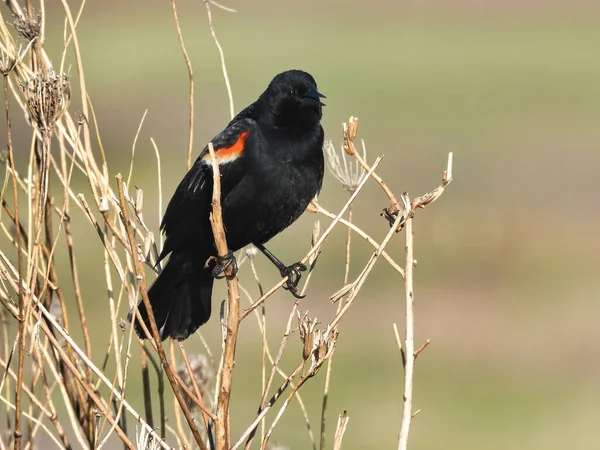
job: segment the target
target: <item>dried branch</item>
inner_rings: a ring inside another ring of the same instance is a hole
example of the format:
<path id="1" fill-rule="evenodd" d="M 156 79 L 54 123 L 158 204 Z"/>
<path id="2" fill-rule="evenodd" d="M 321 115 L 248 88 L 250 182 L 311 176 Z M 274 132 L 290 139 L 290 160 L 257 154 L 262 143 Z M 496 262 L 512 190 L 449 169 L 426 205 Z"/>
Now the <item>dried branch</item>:
<path id="1" fill-rule="evenodd" d="M 213 1 L 203 0 L 207 9 L 207 13 L 209 24 L 210 31 L 216 46 L 219 52 L 222 70 L 227 90 L 229 102 L 230 115 L 232 119 L 235 115 L 235 113 L 232 90 L 227 71 L 225 59 L 224 52 L 217 38 L 214 28 L 212 19 L 211 4 L 214 4 L 222 9 L 228 10 L 227 9 Z M 230 10 L 231 12 L 235 12 L 234 10 Z"/>
<path id="2" fill-rule="evenodd" d="M 194 130 L 194 77 L 191 62 L 187 52 L 183 38 L 177 10 L 176 1 L 172 0 L 172 9 L 180 46 L 187 69 L 190 88 L 189 99 L 189 104 L 190 116 L 189 121 L 187 163 L 187 169 L 189 170 L 192 165 L 193 144 Z"/>
<path id="3" fill-rule="evenodd" d="M 225 346 L 218 378 L 220 382 L 218 391 L 217 418 L 215 425 L 215 441 L 218 449 L 230 447 L 230 427 L 229 406 L 233 377 L 233 372 L 240 316 L 239 315 L 239 289 L 237 277 L 233 270 L 233 265 L 229 265 L 225 271 L 227 281 L 228 295 L 227 301 L 226 330 Z M 220 173 L 218 161 L 215 155 L 212 142 L 207 145 L 212 160 L 213 180 L 212 212 L 209 216 L 218 254 L 225 255 L 229 254 L 222 218 Z"/>
<path id="4" fill-rule="evenodd" d="M 342 446 L 342 440 L 346 430 L 349 419 L 346 411 L 344 410 L 343 414 L 339 417 L 336 432 L 334 437 L 333 450 L 341 450 Z"/>
<path id="5" fill-rule="evenodd" d="M 453 154 L 449 152 L 447 167 L 442 176 L 442 182 L 439 187 L 411 201 L 406 192 L 401 198 L 404 207 L 399 211 L 395 211 L 396 219 L 391 230 L 398 230 L 398 221 L 402 222 L 405 228 L 406 242 L 405 246 L 406 257 L 404 291 L 405 303 L 405 333 L 404 346 L 402 350 L 404 370 L 404 400 L 401 426 L 398 445 L 398 450 L 407 450 L 408 440 L 412 418 L 417 414 L 412 412 L 413 392 L 414 362 L 419 353 L 428 345 L 429 341 L 415 352 L 414 339 L 414 295 L 413 274 L 416 263 L 414 256 L 413 220 L 416 208 L 422 208 L 438 199 L 452 180 L 452 170 Z"/>
<path id="6" fill-rule="evenodd" d="M 160 336 L 147 292 L 144 272 L 137 254 L 137 248 L 134 237 L 134 233 L 129 220 L 129 216 L 124 192 L 122 175 L 116 175 L 118 190 L 120 207 L 123 218 L 123 222 L 130 244 L 130 249 L 135 269 L 135 275 L 138 282 L 138 289 L 148 315 L 152 334 L 153 344 L 159 355 L 163 367 L 173 390 L 175 396 L 182 410 L 198 446 L 203 450 L 207 449 L 200 435 L 193 418 L 189 410 L 186 405 L 173 372 L 173 370 L 166 357 Z M 139 316 L 139 312 L 136 307 L 136 316 Z M 140 317 L 137 318 L 142 322 Z"/>

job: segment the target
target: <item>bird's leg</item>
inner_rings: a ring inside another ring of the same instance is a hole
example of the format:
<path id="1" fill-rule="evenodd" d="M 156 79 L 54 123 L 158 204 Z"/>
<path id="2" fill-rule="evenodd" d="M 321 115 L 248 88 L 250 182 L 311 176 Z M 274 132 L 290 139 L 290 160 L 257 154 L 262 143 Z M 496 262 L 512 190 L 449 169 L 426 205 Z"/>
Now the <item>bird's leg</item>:
<path id="1" fill-rule="evenodd" d="M 231 275 L 232 277 L 236 275 L 238 271 L 238 267 L 236 258 L 231 250 L 229 250 L 226 255 L 221 256 L 211 257 L 211 259 L 217 261 L 212 269 L 211 273 L 214 278 L 221 279 L 226 276 L 224 273 L 227 268 L 231 266 L 232 267 L 232 271 Z"/>
<path id="2" fill-rule="evenodd" d="M 281 276 L 287 278 L 287 282 L 283 287 L 288 290 L 297 298 L 303 298 L 304 296 L 299 295 L 297 292 L 297 287 L 300 281 L 302 275 L 301 272 L 306 271 L 307 267 L 303 263 L 299 262 L 293 264 L 289 266 L 285 266 L 280 260 L 265 247 L 261 244 L 254 244 L 277 268 L 280 272 Z"/>

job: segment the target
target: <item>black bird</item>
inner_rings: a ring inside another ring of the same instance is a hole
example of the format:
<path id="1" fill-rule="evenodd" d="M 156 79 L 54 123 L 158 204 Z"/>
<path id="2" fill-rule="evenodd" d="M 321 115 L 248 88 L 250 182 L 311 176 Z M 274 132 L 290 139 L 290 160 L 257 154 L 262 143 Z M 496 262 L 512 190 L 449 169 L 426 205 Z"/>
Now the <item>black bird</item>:
<path id="1" fill-rule="evenodd" d="M 300 262 L 287 267 L 265 248 L 264 244 L 298 219 L 321 188 L 324 172 L 323 142 L 324 133 L 320 123 L 324 96 L 318 92 L 316 82 L 310 74 L 299 70 L 290 70 L 276 75 L 259 99 L 243 110 L 212 140 L 221 175 L 223 220 L 229 249 L 235 251 L 252 243 L 268 257 L 288 280 L 285 287 L 297 296 L 296 290 L 301 274 L 307 268 Z M 170 254 L 169 260 L 149 290 L 148 294 L 161 338 L 185 339 L 209 319 L 211 314 L 211 297 L 214 279 L 229 264 L 235 261 L 232 254 L 218 257 L 209 220 L 213 183 L 210 155 L 206 146 L 178 186 L 166 210 L 160 227 L 167 237 L 158 261 Z M 140 301 L 137 306 L 144 322 L 150 328 L 148 316 L 144 304 Z M 135 327 L 138 337 L 146 337 L 137 321 Z M 128 315 L 132 319 L 133 309 Z"/>

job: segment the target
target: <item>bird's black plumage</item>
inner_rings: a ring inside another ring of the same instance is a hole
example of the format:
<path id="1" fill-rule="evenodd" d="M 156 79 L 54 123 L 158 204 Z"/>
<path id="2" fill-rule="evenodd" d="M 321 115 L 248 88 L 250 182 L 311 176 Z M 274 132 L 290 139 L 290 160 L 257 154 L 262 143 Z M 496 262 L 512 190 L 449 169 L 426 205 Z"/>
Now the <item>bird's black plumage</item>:
<path id="1" fill-rule="evenodd" d="M 324 160 L 322 150 L 324 135 L 320 123 L 323 104 L 314 79 L 309 73 L 291 69 L 276 76 L 258 100 L 243 110 L 212 140 L 221 175 L 223 220 L 229 248 L 234 251 L 252 243 L 258 246 L 279 268 L 283 274 L 293 275 L 291 271 L 280 263 L 262 245 L 297 220 L 321 188 L 324 170 Z M 206 267 L 207 259 L 217 255 L 209 219 L 213 184 L 210 156 L 206 147 L 178 186 L 165 212 L 161 226 L 166 238 L 159 260 L 170 254 L 169 260 L 148 292 L 154 315 L 162 338 L 185 339 L 209 319 L 211 312 L 211 298 L 213 282 L 212 266 Z M 137 307 L 149 328 L 148 315 L 141 301 Z M 140 337 L 144 337 L 142 329 L 136 322 L 136 331 Z"/>

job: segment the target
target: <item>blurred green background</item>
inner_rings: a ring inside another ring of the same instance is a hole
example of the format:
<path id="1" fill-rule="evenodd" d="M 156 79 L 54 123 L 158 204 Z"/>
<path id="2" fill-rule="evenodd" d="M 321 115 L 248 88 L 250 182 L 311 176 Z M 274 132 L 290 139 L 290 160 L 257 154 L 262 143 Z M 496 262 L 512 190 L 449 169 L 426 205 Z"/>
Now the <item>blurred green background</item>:
<path id="1" fill-rule="evenodd" d="M 237 111 L 253 101 L 277 72 L 294 67 L 310 71 L 327 97 L 323 123 L 328 138 L 339 144 L 342 124 L 351 114 L 360 117 L 359 137 L 366 141 L 369 160 L 386 155 L 378 171 L 394 191 L 418 195 L 438 184 L 449 151 L 455 152 L 454 182 L 438 203 L 416 215 L 416 345 L 430 338 L 432 343 L 416 362 L 414 409 L 422 410 L 412 423 L 410 449 L 501 449 L 598 448 L 600 349 L 598 266 L 600 239 L 595 237 L 600 217 L 597 182 L 600 165 L 600 5 L 591 1 L 389 1 L 227 1 L 236 14 L 213 8 L 214 25 L 225 53 Z M 133 183 L 145 191 L 145 217 L 158 233 L 156 163 L 151 136 L 162 153 L 164 196 L 170 196 L 185 171 L 188 118 L 188 81 L 168 1 L 105 1 L 87 3 L 78 28 L 87 84 L 109 159 L 110 174 L 127 173 L 133 139 L 144 111 L 149 110 L 136 149 Z M 344 449 L 395 448 L 400 425 L 403 372 L 391 325 L 405 321 L 401 280 L 381 261 L 341 326 L 332 379 L 329 407 L 329 444 L 338 414 L 347 409 L 350 418 Z M 202 1 L 178 1 L 184 38 L 194 68 L 196 84 L 195 150 L 196 154 L 229 120 L 227 94 Z M 76 238 L 93 338 L 101 343 L 94 359 L 100 364 L 110 329 L 99 241 L 82 220 Z M 260 342 L 253 317 L 242 328 L 234 383 L 233 426 L 237 434 L 252 420 L 260 394 Z M 325 246 L 302 308 L 326 322 L 336 312 L 327 297 L 342 284 L 345 231 L 340 228 Z M 355 204 L 355 221 L 380 241 L 389 228 L 378 214 L 388 202 L 373 182 Z M 269 248 L 291 263 L 309 248 L 313 216 L 305 215 L 292 229 L 274 239 Z M 275 440 L 292 449 L 309 448 L 310 442 L 296 402 L 273 434 Z M 278 344 L 292 302 L 291 296 L 282 290 L 267 305 L 270 344 Z M 64 14 L 59 0 L 48 1 L 47 49 L 56 63 L 60 60 Z M 317 435 L 324 371 L 303 392 Z M 334 213 L 348 196 L 328 173 L 320 202 Z M 370 248 L 355 237 L 351 278 L 357 275 L 370 255 Z M 218 349 L 218 320 L 213 320 L 201 329 L 214 349 Z M 278 274 L 259 257 L 260 278 L 267 285 L 278 280 Z M 300 348 L 295 335 L 283 368 L 289 370 L 298 359 Z M 388 250 L 400 262 L 404 257 L 403 236 L 398 235 Z M 242 281 L 256 292 L 247 266 L 241 273 Z M 134 377 L 129 392 L 139 402 L 141 392 Z M 186 341 L 187 350 L 202 350 L 198 338 Z M 215 310 L 225 291 L 221 282 L 213 303 Z M 78 179 L 75 187 L 90 196 L 84 180 Z"/>

